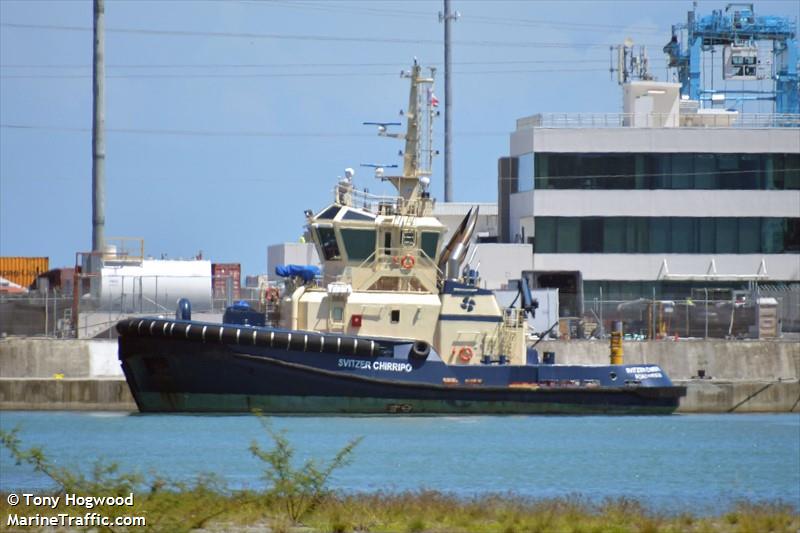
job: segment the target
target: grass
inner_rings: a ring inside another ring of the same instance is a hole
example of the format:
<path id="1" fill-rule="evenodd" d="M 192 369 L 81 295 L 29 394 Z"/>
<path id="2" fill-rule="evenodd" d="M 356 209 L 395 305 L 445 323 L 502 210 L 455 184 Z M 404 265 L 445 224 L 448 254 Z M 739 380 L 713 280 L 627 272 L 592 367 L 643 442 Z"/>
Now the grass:
<path id="1" fill-rule="evenodd" d="M 301 522 L 292 521 L 286 513 L 287 500 L 279 497 L 270 500 L 264 492 L 219 492 L 201 484 L 178 491 L 168 490 L 137 494 L 134 508 L 98 508 L 94 510 L 106 516 L 139 515 L 147 517 L 147 527 L 130 530 L 177 533 L 192 531 L 210 532 L 243 530 L 302 533 L 319 532 L 464 533 L 469 532 L 492 533 L 721 533 L 796 533 L 800 528 L 800 515 L 788 505 L 741 503 L 722 515 L 701 517 L 688 514 L 664 514 L 650 511 L 641 503 L 628 499 L 608 500 L 598 505 L 577 497 L 537 500 L 497 494 L 467 499 L 437 492 L 424 491 L 397 493 L 340 494 L 327 492 Z M 8 506 L 4 493 L 0 502 L 1 530 L 5 531 L 6 517 L 11 513 L 34 514 L 42 509 Z M 76 514 L 74 509 L 62 507 L 48 512 L 52 517 L 61 512 Z M 35 527 L 23 531 L 38 531 Z M 127 531 L 116 527 L 112 531 Z"/>

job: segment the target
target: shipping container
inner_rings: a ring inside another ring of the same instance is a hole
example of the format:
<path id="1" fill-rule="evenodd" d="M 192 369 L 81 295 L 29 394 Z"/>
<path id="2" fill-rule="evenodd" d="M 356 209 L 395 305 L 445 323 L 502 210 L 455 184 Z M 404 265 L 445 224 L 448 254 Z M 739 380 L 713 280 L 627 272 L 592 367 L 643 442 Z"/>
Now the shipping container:
<path id="1" fill-rule="evenodd" d="M 23 287 L 28 288 L 35 282 L 37 277 L 49 270 L 49 257 L 0 257 L 0 277 L 4 278 Z"/>
<path id="2" fill-rule="evenodd" d="M 240 299 L 240 291 L 241 267 L 239 263 L 212 263 L 212 272 L 213 294 L 215 299 L 223 299 L 227 297 L 228 279 L 231 279 L 232 299 Z"/>

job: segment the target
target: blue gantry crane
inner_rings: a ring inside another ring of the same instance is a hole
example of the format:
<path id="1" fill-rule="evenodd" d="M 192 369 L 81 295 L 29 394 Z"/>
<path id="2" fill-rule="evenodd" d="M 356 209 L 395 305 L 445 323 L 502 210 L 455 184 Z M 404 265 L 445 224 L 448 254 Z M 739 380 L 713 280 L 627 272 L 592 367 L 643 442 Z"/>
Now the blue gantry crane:
<path id="1" fill-rule="evenodd" d="M 775 112 L 781 114 L 800 114 L 800 100 L 798 80 L 798 52 L 796 23 L 784 17 L 755 15 L 752 3 L 731 3 L 724 10 L 714 10 L 710 16 L 697 17 L 694 9 L 688 13 L 687 23 L 673 25 L 671 41 L 663 48 L 668 57 L 668 66 L 676 68 L 681 88 L 681 95 L 693 100 L 717 102 L 751 100 L 771 100 L 775 102 Z M 723 80 L 772 80 L 772 90 L 737 90 L 733 89 L 717 90 L 701 87 L 701 52 L 714 50 L 718 46 L 723 46 Z M 763 62 L 759 54 L 758 41 L 772 41 L 771 60 Z"/>

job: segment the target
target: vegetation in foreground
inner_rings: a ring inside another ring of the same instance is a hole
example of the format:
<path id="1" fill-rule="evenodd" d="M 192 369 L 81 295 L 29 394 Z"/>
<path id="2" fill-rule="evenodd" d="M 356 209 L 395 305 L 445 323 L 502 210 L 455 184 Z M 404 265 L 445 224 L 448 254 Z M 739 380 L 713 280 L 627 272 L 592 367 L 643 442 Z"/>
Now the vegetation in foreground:
<path id="1" fill-rule="evenodd" d="M 91 527 L 93 531 L 213 532 L 228 531 L 309 532 L 390 532 L 394 533 L 455 532 L 654 533 L 658 532 L 737 533 L 800 532 L 800 514 L 792 505 L 742 502 L 721 516 L 699 517 L 688 513 L 677 515 L 661 514 L 648 509 L 635 499 L 616 499 L 597 504 L 580 497 L 535 500 L 504 493 L 467 498 L 430 491 L 394 493 L 342 494 L 330 490 L 327 484 L 334 471 L 348 464 L 360 438 L 352 441 L 339 451 L 327 464 L 312 460 L 296 466 L 293 447 L 284 433 L 273 430 L 266 418 L 259 417 L 274 446 L 268 450 L 253 441 L 249 451 L 264 463 L 264 477 L 270 488 L 263 491 L 230 491 L 214 476 L 202 475 L 191 483 L 178 483 L 156 476 L 146 479 L 142 475 L 120 472 L 115 464 L 97 462 L 89 474 L 57 466 L 38 448 L 22 449 L 17 430 L 7 432 L 0 429 L 0 444 L 7 449 L 18 463 L 25 463 L 54 480 L 60 487 L 59 493 L 126 496 L 135 492 L 134 507 L 97 507 L 91 510 L 105 516 L 145 516 L 147 524 L 145 528 Z M 60 513 L 78 514 L 74 508 L 59 507 L 54 509 L 9 505 L 5 493 L 0 500 L 0 531 L 15 531 L 6 523 L 10 514 L 56 516 Z M 51 531 L 47 528 L 26 527 L 18 531 Z"/>

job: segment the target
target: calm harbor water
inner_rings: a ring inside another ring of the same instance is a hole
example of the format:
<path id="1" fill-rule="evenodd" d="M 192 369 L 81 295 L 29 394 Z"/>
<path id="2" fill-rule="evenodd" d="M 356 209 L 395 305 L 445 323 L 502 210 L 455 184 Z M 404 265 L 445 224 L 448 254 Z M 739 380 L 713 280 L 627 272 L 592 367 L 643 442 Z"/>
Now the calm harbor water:
<path id="1" fill-rule="evenodd" d="M 434 489 L 465 495 L 507 491 L 539 499 L 576 494 L 592 499 L 625 496 L 634 497 L 659 510 L 717 514 L 736 501 L 785 501 L 800 510 L 800 415 L 680 415 L 656 417 L 556 417 L 534 416 L 485 417 L 271 417 L 274 428 L 284 430 L 297 449 L 298 458 L 329 458 L 352 438 L 364 436 L 351 465 L 336 473 L 333 487 L 353 491 Z M 173 479 L 189 480 L 200 473 L 216 473 L 233 488 L 261 488 L 260 464 L 246 449 L 254 439 L 269 447 L 271 440 L 253 416 L 192 416 L 57 412 L 0 412 L 0 429 L 19 427 L 24 446 L 41 445 L 52 459 L 60 464 L 89 466 L 96 457 L 119 463 L 124 469 L 158 473 Z M 6 449 L 0 452 L 0 491 L 47 488 L 48 480 L 27 467 L 15 465 Z"/>

